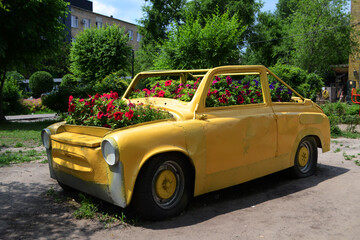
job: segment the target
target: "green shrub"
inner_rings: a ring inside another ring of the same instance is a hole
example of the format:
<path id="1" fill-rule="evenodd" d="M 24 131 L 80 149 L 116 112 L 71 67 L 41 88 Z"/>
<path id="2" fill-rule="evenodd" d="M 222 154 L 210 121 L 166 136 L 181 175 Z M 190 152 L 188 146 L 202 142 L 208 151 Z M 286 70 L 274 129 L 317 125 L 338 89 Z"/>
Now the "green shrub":
<path id="1" fill-rule="evenodd" d="M 5 115 L 7 115 L 20 114 L 23 110 L 23 108 L 20 102 L 21 96 L 21 91 L 19 87 L 18 81 L 16 77 L 14 78 L 12 74 L 7 74 L 6 77 L 4 84 L 3 91 L 3 111 Z"/>
<path id="2" fill-rule="evenodd" d="M 75 77 L 75 76 L 71 74 L 67 74 L 63 76 L 62 79 L 60 86 L 65 87 L 73 87 L 77 86 L 78 82 L 78 81 Z"/>
<path id="3" fill-rule="evenodd" d="M 121 97 L 127 88 L 129 84 L 125 79 L 126 73 L 121 70 L 114 73 L 112 73 L 105 77 L 102 81 L 95 84 L 94 89 L 95 91 L 91 93 L 88 94 L 92 95 L 98 93 L 103 93 L 112 91 L 118 93 L 119 97 Z"/>
<path id="4" fill-rule="evenodd" d="M 47 72 L 43 71 L 38 71 L 31 75 L 29 81 L 29 86 L 31 89 L 34 95 L 34 97 L 38 97 L 43 93 L 45 93 L 51 91 L 54 85 L 53 78 L 51 74 Z"/>
<path id="5" fill-rule="evenodd" d="M 281 79 L 291 86 L 295 90 L 300 94 L 305 97 L 316 101 L 316 94 L 321 91 L 321 89 L 324 85 L 323 78 L 318 75 L 314 73 L 308 73 L 304 70 L 298 67 L 287 65 L 281 64 L 277 64 L 273 67 L 268 68 L 277 75 Z"/>

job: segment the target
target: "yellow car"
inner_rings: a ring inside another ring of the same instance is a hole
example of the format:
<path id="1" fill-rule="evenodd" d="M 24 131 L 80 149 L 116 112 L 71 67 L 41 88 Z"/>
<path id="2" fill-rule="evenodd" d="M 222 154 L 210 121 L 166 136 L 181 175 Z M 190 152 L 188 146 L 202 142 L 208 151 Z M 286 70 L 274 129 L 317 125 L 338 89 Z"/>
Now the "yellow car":
<path id="1" fill-rule="evenodd" d="M 136 75 L 122 98 L 129 103 L 147 105 L 168 111 L 172 117 L 168 119 L 146 122 L 116 129 L 103 127 L 72 125 L 61 122 L 52 125 L 42 131 L 42 140 L 47 152 L 51 177 L 57 180 L 62 187 L 70 187 L 89 194 L 124 208 L 132 203 L 139 214 L 147 219 L 161 219 L 178 215 L 184 210 L 192 197 L 238 184 L 282 170 L 287 169 L 296 177 L 306 177 L 313 174 L 317 165 L 317 148 L 322 148 L 322 152 L 330 151 L 330 128 L 328 119 L 319 106 L 312 101 L 303 97 L 263 66 L 223 66 L 210 69 L 160 71 L 142 72 Z"/>

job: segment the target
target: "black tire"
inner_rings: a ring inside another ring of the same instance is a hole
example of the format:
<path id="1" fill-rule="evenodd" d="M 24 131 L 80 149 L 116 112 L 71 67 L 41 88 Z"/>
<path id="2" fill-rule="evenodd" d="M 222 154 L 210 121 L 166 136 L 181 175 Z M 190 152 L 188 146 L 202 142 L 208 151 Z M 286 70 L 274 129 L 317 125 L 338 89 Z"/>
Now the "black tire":
<path id="1" fill-rule="evenodd" d="M 140 172 L 137 180 L 134 192 L 133 201 L 134 208 L 143 218 L 151 220 L 159 220 L 179 215 L 187 206 L 193 194 L 192 189 L 193 182 L 192 179 L 191 169 L 187 160 L 177 154 L 164 154 L 152 158 L 143 168 Z"/>
<path id="2" fill-rule="evenodd" d="M 312 137 L 306 137 L 301 140 L 301 141 L 298 146 L 294 161 L 294 165 L 290 170 L 291 175 L 296 178 L 302 178 L 307 177 L 313 175 L 317 167 L 317 157 L 318 159 L 317 145 L 315 139 Z"/>

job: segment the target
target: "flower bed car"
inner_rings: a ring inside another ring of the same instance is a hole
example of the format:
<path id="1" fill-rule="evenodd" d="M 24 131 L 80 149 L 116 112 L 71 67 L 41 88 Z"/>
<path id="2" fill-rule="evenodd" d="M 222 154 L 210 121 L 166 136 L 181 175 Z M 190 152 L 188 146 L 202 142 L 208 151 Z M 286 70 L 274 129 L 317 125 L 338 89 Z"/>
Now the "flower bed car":
<path id="1" fill-rule="evenodd" d="M 245 182 L 277 171 L 288 169 L 295 177 L 306 177 L 312 175 L 316 169 L 318 148 L 325 152 L 330 150 L 330 128 L 328 119 L 319 106 L 310 100 L 303 97 L 263 66 L 225 66 L 211 69 L 140 72 L 133 80 L 121 99 L 113 93 L 91 96 L 87 99 L 69 99 L 69 116 L 66 122 L 57 123 L 43 130 L 42 138 L 48 154 L 50 174 L 63 188 L 72 187 L 122 207 L 126 207 L 132 204 L 141 216 L 151 219 L 161 219 L 177 215 L 184 210 L 192 197 Z"/>

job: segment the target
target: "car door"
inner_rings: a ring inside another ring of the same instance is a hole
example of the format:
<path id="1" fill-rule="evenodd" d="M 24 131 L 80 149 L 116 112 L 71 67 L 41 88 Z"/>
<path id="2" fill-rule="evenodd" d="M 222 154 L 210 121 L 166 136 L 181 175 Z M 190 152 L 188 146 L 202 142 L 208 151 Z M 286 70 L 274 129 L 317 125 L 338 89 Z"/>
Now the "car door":
<path id="1" fill-rule="evenodd" d="M 277 127 L 272 108 L 266 101 L 264 97 L 267 91 L 260 78 L 261 72 L 247 74 L 243 71 L 240 76 L 233 72 L 228 75 L 221 72 L 207 80 L 212 82 L 207 93 L 205 107 L 198 111 L 197 116 L 203 119 L 206 145 L 206 191 L 210 191 L 237 184 L 265 175 L 274 171 L 279 167 L 276 165 L 275 160 L 277 145 Z M 217 96 L 211 95 L 217 90 Z M 262 76 L 266 76 L 265 72 Z"/>

